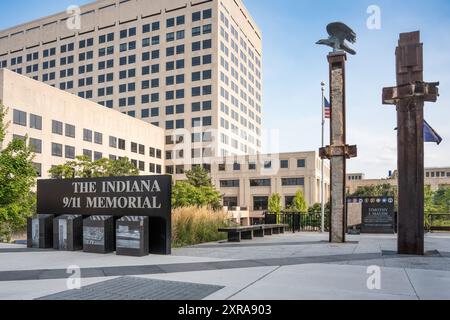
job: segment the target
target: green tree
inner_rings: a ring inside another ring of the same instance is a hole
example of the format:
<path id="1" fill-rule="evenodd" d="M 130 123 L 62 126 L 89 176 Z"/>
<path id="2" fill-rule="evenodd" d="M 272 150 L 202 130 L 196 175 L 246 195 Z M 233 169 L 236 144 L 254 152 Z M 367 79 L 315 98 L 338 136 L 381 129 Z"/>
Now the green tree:
<path id="1" fill-rule="evenodd" d="M 274 193 L 274 195 L 273 193 L 269 199 L 268 208 L 268 209 L 271 214 L 278 214 L 282 212 L 281 198 L 280 194 L 276 193 Z"/>
<path id="2" fill-rule="evenodd" d="M 32 190 L 35 184 L 35 179 L 37 175 L 36 170 L 33 164 L 34 153 L 27 145 L 27 139 L 13 139 L 3 150 L 3 143 L 6 135 L 6 131 L 8 124 L 4 123 L 7 111 L 0 100 L 0 201 L 0 241 L 9 241 L 13 232 L 24 228 L 26 224 L 26 218 L 33 215 L 35 208 L 35 196 Z"/>
<path id="3" fill-rule="evenodd" d="M 212 186 L 211 178 L 210 177 L 208 171 L 203 168 L 202 166 L 196 165 L 192 167 L 192 170 L 186 171 L 185 174 L 189 183 L 195 187 L 199 187 L 206 186 L 204 187 Z"/>
<path id="4" fill-rule="evenodd" d="M 321 204 L 319 203 L 317 203 L 312 206 L 308 208 L 308 213 L 321 213 Z"/>
<path id="5" fill-rule="evenodd" d="M 122 176 L 135 176 L 139 175 L 139 170 L 132 164 L 128 158 L 122 158 L 118 160 L 112 160 L 103 158 L 95 161 L 90 160 L 88 157 L 82 156 L 78 156 L 75 160 L 67 162 L 61 165 L 52 167 L 49 172 L 52 178 L 57 179 L 87 178 L 111 177 Z"/>
<path id="6" fill-rule="evenodd" d="M 220 193 L 211 186 L 205 186 L 197 187 L 193 185 L 186 181 L 179 181 L 175 183 L 172 189 L 172 208 L 194 207 L 209 207 L 216 211 L 221 209 L 221 197 Z"/>
<path id="7" fill-rule="evenodd" d="M 433 202 L 435 206 L 435 211 L 439 211 L 439 213 L 450 213 L 450 187 L 445 186 L 447 187 L 441 187 L 434 193 Z"/>
<path id="8" fill-rule="evenodd" d="M 290 209 L 296 212 L 303 213 L 307 212 L 308 208 L 306 201 L 303 194 L 302 190 L 298 190 L 293 200 L 293 201 L 292 205 Z"/>
<path id="9" fill-rule="evenodd" d="M 209 174 L 202 166 L 194 166 L 191 170 L 186 172 L 187 181 L 179 181 L 174 184 L 172 194 L 172 204 L 173 208 L 179 208 L 192 206 L 201 207 L 209 207 L 216 211 L 222 209 L 221 200 L 221 195 L 212 184 Z"/>

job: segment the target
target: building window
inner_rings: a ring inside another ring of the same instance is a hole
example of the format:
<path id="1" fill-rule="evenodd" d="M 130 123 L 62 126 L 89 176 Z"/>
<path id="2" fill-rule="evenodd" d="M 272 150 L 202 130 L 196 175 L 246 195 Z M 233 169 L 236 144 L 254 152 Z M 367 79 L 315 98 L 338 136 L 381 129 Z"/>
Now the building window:
<path id="1" fill-rule="evenodd" d="M 97 144 L 102 145 L 103 143 L 103 134 L 98 132 L 95 132 L 94 135 L 94 142 Z"/>
<path id="2" fill-rule="evenodd" d="M 271 185 L 271 179 L 251 179 L 250 182 L 250 186 L 253 187 L 270 187 Z"/>
<path id="3" fill-rule="evenodd" d="M 75 148 L 71 146 L 65 146 L 65 158 L 70 159 L 75 159 Z"/>
<path id="4" fill-rule="evenodd" d="M 109 146 L 112 148 L 117 148 L 117 138 L 115 137 L 110 136 L 109 139 Z"/>
<path id="5" fill-rule="evenodd" d="M 31 114 L 30 115 L 30 128 L 38 130 L 42 130 L 42 117 L 37 115 Z"/>
<path id="6" fill-rule="evenodd" d="M 220 187 L 223 188 L 238 188 L 240 184 L 240 181 L 238 180 L 221 180 L 220 183 Z"/>
<path id="7" fill-rule="evenodd" d="M 286 196 L 285 199 L 285 208 L 289 208 L 293 206 L 295 196 Z"/>
<path id="8" fill-rule="evenodd" d="M 283 178 L 282 181 L 282 186 L 304 186 L 304 178 Z"/>
<path id="9" fill-rule="evenodd" d="M 37 177 L 42 177 L 42 164 L 38 163 L 33 163 L 33 165 L 35 169 Z"/>
<path id="10" fill-rule="evenodd" d="M 90 160 L 91 161 L 92 161 L 92 157 L 93 155 L 91 150 L 88 150 L 84 149 L 83 152 L 83 156 Z"/>
<path id="11" fill-rule="evenodd" d="M 75 126 L 69 124 L 65 124 L 65 133 L 66 137 L 75 138 Z"/>
<path id="12" fill-rule="evenodd" d="M 176 168 L 176 174 L 184 174 L 184 165 L 177 165 Z"/>
<path id="13" fill-rule="evenodd" d="M 250 171 L 252 171 L 256 170 L 256 163 L 249 163 L 249 165 L 248 166 Z"/>
<path id="14" fill-rule="evenodd" d="M 103 154 L 100 152 L 94 152 L 94 161 L 97 161 L 102 159 L 103 158 Z"/>
<path id="15" fill-rule="evenodd" d="M 92 138 L 93 134 L 91 130 L 85 129 L 83 131 L 83 140 L 87 142 L 92 142 Z"/>
<path id="16" fill-rule="evenodd" d="M 265 161 L 264 164 L 264 169 L 271 169 L 272 167 L 272 162 L 270 161 Z"/>
<path id="17" fill-rule="evenodd" d="M 59 121 L 53 120 L 52 123 L 52 133 L 54 134 L 63 135 L 63 123 Z"/>
<path id="18" fill-rule="evenodd" d="M 306 160 L 304 159 L 298 159 L 297 162 L 297 167 L 300 168 L 305 168 L 306 166 Z"/>
<path id="19" fill-rule="evenodd" d="M 280 168 L 283 169 L 288 169 L 289 167 L 289 160 L 281 160 L 280 163 Z"/>
<path id="20" fill-rule="evenodd" d="M 31 149 L 34 153 L 38 153 L 38 154 L 42 153 L 42 141 L 38 139 L 30 138 L 29 144 Z"/>
<path id="21" fill-rule="evenodd" d="M 125 144 L 126 146 L 126 144 L 125 140 L 121 139 L 119 139 L 118 142 L 118 148 L 121 150 L 125 150 L 126 148 Z"/>
<path id="22" fill-rule="evenodd" d="M 52 156 L 61 157 L 63 156 L 63 148 L 62 144 L 52 143 Z"/>
<path id="23" fill-rule="evenodd" d="M 253 199 L 253 210 L 256 211 L 263 211 L 268 210 L 268 197 L 266 196 L 255 196 Z"/>
<path id="24" fill-rule="evenodd" d="M 224 163 L 218 165 L 218 170 L 224 172 L 222 171 L 226 171 L 226 164 Z"/>
<path id="25" fill-rule="evenodd" d="M 239 171 L 241 170 L 241 166 L 240 163 L 236 162 L 233 164 L 233 170 L 235 171 Z"/>
<path id="26" fill-rule="evenodd" d="M 238 206 L 238 201 L 237 197 L 224 197 L 223 200 L 223 206 L 226 207 L 230 208 L 234 208 Z"/>
<path id="27" fill-rule="evenodd" d="M 13 123 L 18 125 L 25 126 L 27 125 L 27 119 L 26 121 L 27 115 L 25 112 L 18 110 L 14 109 L 13 112 Z"/>

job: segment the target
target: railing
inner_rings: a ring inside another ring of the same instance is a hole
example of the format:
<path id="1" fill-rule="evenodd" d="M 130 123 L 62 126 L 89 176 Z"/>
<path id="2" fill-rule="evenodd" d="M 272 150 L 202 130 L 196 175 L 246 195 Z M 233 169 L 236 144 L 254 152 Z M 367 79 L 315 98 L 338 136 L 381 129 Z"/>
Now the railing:
<path id="1" fill-rule="evenodd" d="M 289 226 L 286 231 L 294 232 L 321 232 L 321 213 L 285 213 L 275 214 L 265 213 L 265 224 L 285 224 Z M 327 232 L 328 229 L 328 220 L 326 215 L 325 224 L 325 228 Z"/>
<path id="2" fill-rule="evenodd" d="M 427 217 L 427 228 L 429 232 L 438 231 L 450 231 L 450 214 L 428 214 Z"/>

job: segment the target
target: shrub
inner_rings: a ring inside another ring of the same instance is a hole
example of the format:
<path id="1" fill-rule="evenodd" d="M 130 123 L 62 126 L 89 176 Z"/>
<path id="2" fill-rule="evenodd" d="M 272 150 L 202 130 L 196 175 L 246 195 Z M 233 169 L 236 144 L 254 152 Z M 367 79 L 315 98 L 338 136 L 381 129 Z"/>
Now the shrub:
<path id="1" fill-rule="evenodd" d="M 218 232 L 218 228 L 226 227 L 231 224 L 225 212 L 215 212 L 207 208 L 189 207 L 180 208 L 174 209 L 172 213 L 172 242 L 174 247 L 179 247 L 191 245 L 222 240 L 226 239 L 226 235 Z"/>

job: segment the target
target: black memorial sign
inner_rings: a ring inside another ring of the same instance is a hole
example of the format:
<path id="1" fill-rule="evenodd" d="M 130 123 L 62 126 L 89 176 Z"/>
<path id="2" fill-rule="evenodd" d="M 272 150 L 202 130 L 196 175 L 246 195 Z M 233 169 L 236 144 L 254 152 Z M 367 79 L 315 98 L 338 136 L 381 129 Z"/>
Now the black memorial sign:
<path id="1" fill-rule="evenodd" d="M 393 197 L 355 197 L 353 198 L 347 198 L 347 203 L 360 203 L 362 207 L 362 213 L 361 233 L 395 233 L 394 220 L 395 210 Z"/>
<path id="2" fill-rule="evenodd" d="M 150 253 L 170 254 L 171 249 L 171 193 L 172 181 L 170 176 L 139 176 L 137 177 L 120 177 L 85 179 L 49 180 L 38 180 L 37 191 L 37 210 L 38 214 L 97 216 L 112 216 L 116 217 L 131 216 L 142 216 L 149 217 L 150 247 Z"/>

